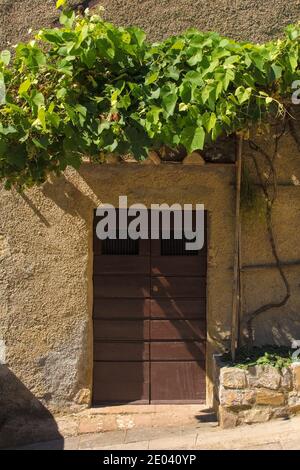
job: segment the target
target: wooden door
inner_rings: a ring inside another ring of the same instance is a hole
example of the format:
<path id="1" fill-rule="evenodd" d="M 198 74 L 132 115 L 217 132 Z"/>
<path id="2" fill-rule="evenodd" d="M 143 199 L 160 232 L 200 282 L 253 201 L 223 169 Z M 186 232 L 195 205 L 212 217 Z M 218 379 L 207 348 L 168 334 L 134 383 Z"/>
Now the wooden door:
<path id="1" fill-rule="evenodd" d="M 93 404 L 107 403 L 204 402 L 205 398 L 206 291 L 206 245 L 200 252 L 186 252 L 183 240 L 112 240 L 100 241 L 94 234 L 94 306 L 93 310 L 94 330 L 94 373 Z M 95 218 L 95 226 L 99 219 Z"/>

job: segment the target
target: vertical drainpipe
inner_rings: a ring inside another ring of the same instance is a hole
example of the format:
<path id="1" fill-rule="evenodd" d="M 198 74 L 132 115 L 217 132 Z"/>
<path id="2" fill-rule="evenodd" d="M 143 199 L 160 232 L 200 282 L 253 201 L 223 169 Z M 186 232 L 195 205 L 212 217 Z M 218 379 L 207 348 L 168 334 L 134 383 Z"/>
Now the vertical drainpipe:
<path id="1" fill-rule="evenodd" d="M 240 301 L 240 275 L 241 251 L 240 247 L 241 239 L 240 205 L 241 195 L 241 186 L 242 164 L 242 149 L 243 139 L 242 134 L 238 134 L 236 166 L 236 188 L 235 221 L 235 234 L 234 257 L 233 284 L 232 314 L 231 331 L 231 356 L 234 363 L 235 360 L 237 345 L 239 325 Z"/>

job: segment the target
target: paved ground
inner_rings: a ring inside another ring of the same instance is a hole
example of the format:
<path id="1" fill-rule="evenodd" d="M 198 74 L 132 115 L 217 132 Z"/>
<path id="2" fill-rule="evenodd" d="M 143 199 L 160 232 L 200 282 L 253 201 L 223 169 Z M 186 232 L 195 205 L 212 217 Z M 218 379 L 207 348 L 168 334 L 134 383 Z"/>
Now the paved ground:
<path id="1" fill-rule="evenodd" d="M 66 438 L 60 441 L 54 441 L 23 447 L 21 449 L 50 450 L 58 449 L 73 450 L 159 450 L 163 449 L 182 450 L 206 449 L 213 450 L 300 450 L 300 417 L 296 417 L 289 420 L 278 420 L 262 424 L 241 427 L 230 430 L 222 430 L 212 421 L 190 424 L 178 427 L 143 428 L 129 429 L 97 433 L 87 434 Z"/>
<path id="2" fill-rule="evenodd" d="M 79 434 L 92 434 L 102 432 L 137 429 L 142 428 L 153 428 L 158 429 L 171 426 L 182 427 L 190 426 L 209 422 L 216 423 L 216 417 L 213 411 L 204 405 L 193 404 L 175 405 L 177 404 L 159 405 L 120 405 L 91 408 L 85 410 L 79 413 L 75 413 L 60 417 L 56 417 L 56 422 L 59 432 L 64 438 L 68 437 L 72 437 Z"/>

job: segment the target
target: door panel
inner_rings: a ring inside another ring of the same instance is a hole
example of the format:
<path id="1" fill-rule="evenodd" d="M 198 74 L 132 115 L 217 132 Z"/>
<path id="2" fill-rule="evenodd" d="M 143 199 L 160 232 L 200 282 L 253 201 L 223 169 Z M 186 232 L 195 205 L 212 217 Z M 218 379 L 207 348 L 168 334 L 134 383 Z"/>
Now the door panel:
<path id="1" fill-rule="evenodd" d="M 132 342 L 96 342 L 94 345 L 94 361 L 99 361 L 149 361 L 150 355 L 150 342 Z"/>
<path id="2" fill-rule="evenodd" d="M 149 331 L 150 321 L 148 320 L 143 321 L 127 320 L 129 321 L 121 320 L 117 320 L 113 321 L 109 320 L 94 320 L 94 336 L 95 340 L 121 341 L 149 341 Z"/>
<path id="3" fill-rule="evenodd" d="M 183 256 L 179 257 L 175 256 L 157 256 L 151 258 L 151 276 L 170 275 L 174 276 L 191 275 L 204 276 L 206 272 L 206 258 L 202 257 L 194 256 Z"/>
<path id="4" fill-rule="evenodd" d="M 187 360 L 192 361 L 192 360 L 205 362 L 205 342 L 188 341 L 190 342 L 176 341 L 178 342 L 151 342 L 150 347 L 151 361 L 174 361 Z"/>
<path id="5" fill-rule="evenodd" d="M 150 296 L 150 279 L 149 277 L 134 275 L 124 277 L 120 276 L 94 276 L 94 291 L 96 297 L 113 297 L 117 298 L 128 297 L 138 297 L 142 298 Z"/>
<path id="6" fill-rule="evenodd" d="M 206 336 L 206 326 L 204 321 L 184 320 L 152 320 L 150 324 L 150 334 L 151 340 L 205 340 Z"/>
<path id="7" fill-rule="evenodd" d="M 152 278 L 152 286 L 151 293 L 153 297 L 161 297 L 178 298 L 182 297 L 191 298 L 205 298 L 205 290 L 206 282 L 205 278 L 191 277 L 156 277 Z"/>
<path id="8" fill-rule="evenodd" d="M 138 401 L 145 402 L 149 402 L 149 362 L 115 362 L 94 362 L 94 402 L 95 404 L 103 402 L 133 402 Z"/>
<path id="9" fill-rule="evenodd" d="M 195 299 L 197 300 L 189 299 L 163 299 L 151 299 L 150 304 L 151 318 L 154 319 L 160 318 L 161 319 L 201 319 L 205 320 L 206 314 L 206 304 L 205 299 Z"/>
<path id="10" fill-rule="evenodd" d="M 94 257 L 94 275 L 107 274 L 142 274 L 149 275 L 149 257 L 143 256 L 108 256 L 104 255 L 100 256 L 98 255 Z"/>
<path id="11" fill-rule="evenodd" d="M 151 367 L 151 400 L 160 402 L 161 401 L 184 401 L 189 402 L 198 401 L 203 402 L 205 399 L 205 368 L 204 364 L 193 361 L 194 362 L 152 362 Z"/>
<path id="12" fill-rule="evenodd" d="M 151 255 L 153 258 L 158 257 L 166 258 L 169 257 L 176 257 L 185 258 L 187 257 L 196 259 L 200 260 L 205 261 L 207 256 L 207 250 L 205 245 L 199 250 L 186 250 L 186 244 L 189 240 L 176 240 L 171 232 L 171 238 L 155 240 L 151 240 Z"/>
<path id="13" fill-rule="evenodd" d="M 112 299 L 94 298 L 94 311 L 93 315 L 95 319 L 105 318 L 106 319 L 141 319 L 150 317 L 150 299 L 133 299 L 135 298 L 121 300 L 116 298 Z"/>

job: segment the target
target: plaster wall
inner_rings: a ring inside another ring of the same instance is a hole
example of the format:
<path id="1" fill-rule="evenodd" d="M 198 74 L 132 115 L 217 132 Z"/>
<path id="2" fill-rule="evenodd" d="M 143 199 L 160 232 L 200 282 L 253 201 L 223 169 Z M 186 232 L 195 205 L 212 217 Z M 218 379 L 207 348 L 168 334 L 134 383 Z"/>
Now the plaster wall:
<path id="1" fill-rule="evenodd" d="M 148 207 L 153 203 L 204 203 L 209 214 L 208 231 L 207 321 L 208 325 L 208 401 L 211 401 L 211 356 L 230 335 L 230 321 L 232 275 L 231 271 L 234 227 L 233 211 L 234 203 L 233 182 L 234 170 L 232 165 L 185 166 L 180 164 L 168 164 L 156 166 L 125 164 L 95 166 L 85 163 L 78 173 L 69 169 L 62 177 L 46 183 L 42 188 L 29 190 L 22 195 L 1 190 L 0 223 L 1 244 L 0 249 L 0 337 L 5 341 L 7 365 L 37 399 L 51 407 L 52 411 L 89 404 L 92 381 L 92 228 L 93 209 L 102 201 L 117 205 L 119 195 L 127 195 L 129 204 L 139 201 Z"/>

